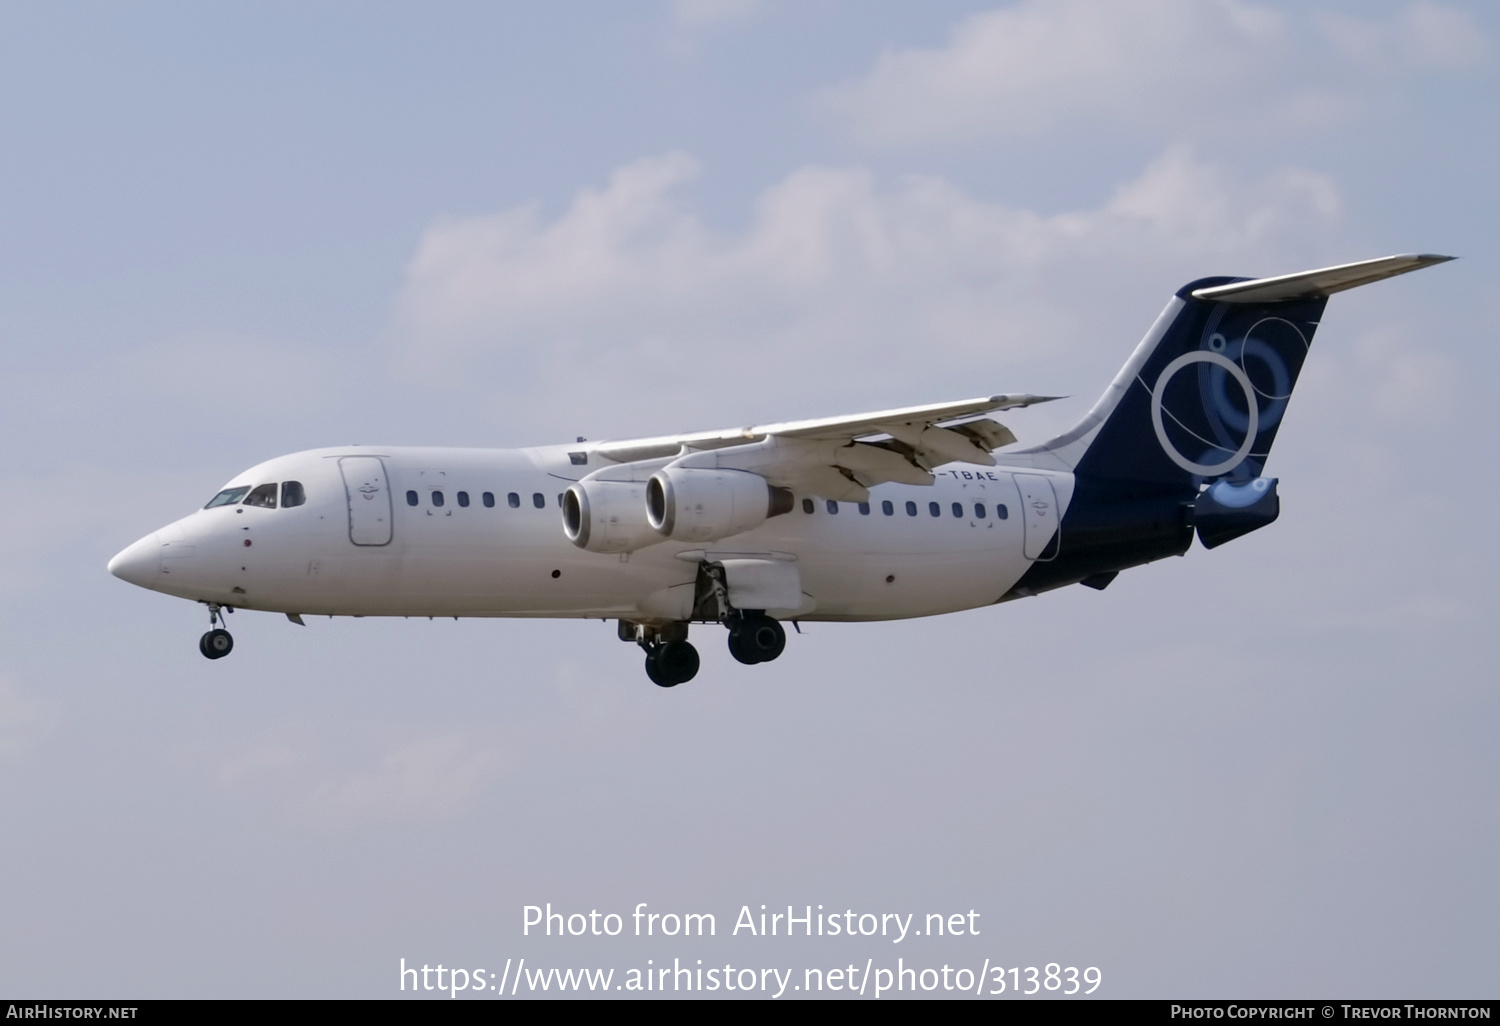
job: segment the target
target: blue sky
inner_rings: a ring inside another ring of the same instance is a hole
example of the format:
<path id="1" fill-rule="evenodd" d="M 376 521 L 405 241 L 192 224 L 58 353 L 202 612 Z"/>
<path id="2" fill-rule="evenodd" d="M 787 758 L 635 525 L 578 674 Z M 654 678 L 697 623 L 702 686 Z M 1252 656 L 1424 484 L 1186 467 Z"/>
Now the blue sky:
<path id="1" fill-rule="evenodd" d="M 626 910 L 639 901 L 733 916 L 741 904 L 984 911 L 995 932 L 932 957 L 1100 965 L 1109 996 L 1472 996 L 1492 989 L 1500 838 L 1492 597 L 1495 345 L 1496 15 L 1482 3 L 934 2 L 920 4 L 685 0 L 674 3 L 7 7 L 0 18 L 0 363 L 7 386 L 0 556 L 1 991 L 62 996 L 390 996 L 399 958 L 495 968 L 509 956 L 620 965 L 689 951 L 639 942 L 542 948 L 518 935 L 522 904 Z M 740 668 L 714 643 L 694 684 L 665 693 L 645 684 L 636 656 L 599 623 L 322 621 L 301 630 L 267 614 L 238 614 L 234 658 L 210 665 L 194 651 L 202 610 L 127 587 L 102 569 L 115 550 L 198 505 L 241 468 L 283 452 L 345 442 L 500 446 L 690 430 L 1024 390 L 1072 397 L 1006 420 L 1033 441 L 1087 409 L 1177 285 L 1205 274 L 1272 274 L 1409 250 L 1455 253 L 1459 262 L 1333 298 L 1269 471 L 1282 479 L 1282 520 L 1233 546 L 1127 572 L 1104 594 L 1079 590 L 923 622 L 812 626 L 773 667 Z M 819 965 L 824 948 L 718 940 L 696 956 Z M 885 957 L 890 948 L 855 944 L 837 957 Z"/>

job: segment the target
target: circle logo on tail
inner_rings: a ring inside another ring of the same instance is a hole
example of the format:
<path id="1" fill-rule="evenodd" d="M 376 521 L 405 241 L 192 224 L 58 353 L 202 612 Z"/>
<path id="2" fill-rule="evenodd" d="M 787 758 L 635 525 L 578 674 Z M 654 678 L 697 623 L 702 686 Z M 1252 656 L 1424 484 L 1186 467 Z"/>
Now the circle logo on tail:
<path id="1" fill-rule="evenodd" d="M 1182 355 L 1171 361 L 1161 372 L 1152 391 L 1151 408 L 1152 423 L 1158 441 L 1166 455 L 1178 466 L 1187 472 L 1205 477 L 1212 477 L 1227 473 L 1240 464 L 1251 451 L 1259 431 L 1259 411 L 1256 390 L 1245 371 L 1237 362 L 1218 352 L 1198 350 Z M 1166 386 L 1177 373 L 1187 366 L 1204 362 L 1221 369 L 1236 381 L 1244 393 L 1246 404 L 1246 419 L 1244 439 L 1237 450 L 1225 460 L 1216 464 L 1198 463 L 1184 456 L 1167 435 L 1163 419 L 1163 398 Z"/>

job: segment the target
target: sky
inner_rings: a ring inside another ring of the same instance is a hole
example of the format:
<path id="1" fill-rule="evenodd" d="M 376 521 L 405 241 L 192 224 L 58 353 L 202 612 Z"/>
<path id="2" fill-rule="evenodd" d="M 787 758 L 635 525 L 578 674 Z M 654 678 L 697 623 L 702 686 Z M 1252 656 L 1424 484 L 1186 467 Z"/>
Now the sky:
<path id="1" fill-rule="evenodd" d="M 0 438 L 0 994 L 18 997 L 402 997 L 400 962 L 500 973 L 506 962 L 626 971 L 671 963 L 786 969 L 905 966 L 1097 967 L 1106 997 L 1495 997 L 1500 956 L 1500 702 L 1495 681 L 1494 405 L 1500 14 L 1478 2 L 642 0 L 617 3 L 7 5 L 0 9 Z M 774 665 L 741 667 L 704 627 L 699 678 L 669 691 L 652 687 L 610 624 L 564 621 L 309 621 L 238 612 L 233 657 L 210 664 L 196 652 L 203 608 L 114 580 L 104 563 L 126 544 L 197 507 L 244 467 L 289 451 L 351 443 L 503 447 L 699 430 L 1017 391 L 1070 397 L 1001 418 L 1026 443 L 1068 426 L 1095 400 L 1176 287 L 1206 274 L 1271 275 L 1400 252 L 1446 252 L 1459 261 L 1333 297 L 1267 471 L 1281 479 L 1282 519 L 1230 545 L 1126 572 L 1104 593 L 1074 587 L 994 608 L 886 624 L 808 624 Z M 977 912 L 963 936 L 758 937 L 731 927 L 759 907 L 924 916 Z M 619 937 L 524 935 L 525 907 L 622 915 Z M 714 913 L 714 938 L 634 937 L 630 912 Z"/>

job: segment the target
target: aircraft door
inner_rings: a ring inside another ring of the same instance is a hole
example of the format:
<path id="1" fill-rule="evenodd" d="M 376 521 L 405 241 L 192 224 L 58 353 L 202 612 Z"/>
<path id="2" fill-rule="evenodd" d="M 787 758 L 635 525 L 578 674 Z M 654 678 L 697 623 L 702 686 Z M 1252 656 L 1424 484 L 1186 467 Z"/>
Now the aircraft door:
<path id="1" fill-rule="evenodd" d="M 385 546 L 392 540 L 392 501 L 384 468 L 380 458 L 371 456 L 341 457 L 339 464 L 346 491 L 349 521 L 349 536 L 352 543 L 359 546 Z"/>
<path id="2" fill-rule="evenodd" d="M 1029 560 L 1049 561 L 1057 556 L 1057 546 L 1052 542 L 1059 529 L 1058 504 L 1052 482 L 1046 476 L 1030 474 L 1013 474 L 1020 493 L 1024 531 L 1024 556 Z"/>

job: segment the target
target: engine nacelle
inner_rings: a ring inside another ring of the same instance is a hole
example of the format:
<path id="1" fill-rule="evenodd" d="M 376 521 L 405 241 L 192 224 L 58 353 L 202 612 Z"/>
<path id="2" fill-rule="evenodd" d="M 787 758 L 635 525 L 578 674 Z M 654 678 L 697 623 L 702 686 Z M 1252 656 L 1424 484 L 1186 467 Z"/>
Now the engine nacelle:
<path id="1" fill-rule="evenodd" d="M 646 484 L 635 482 L 590 481 L 574 483 L 564 492 L 562 506 L 564 533 L 575 545 L 588 551 L 602 553 L 629 552 L 664 541 L 663 537 L 648 522 L 646 512 Z"/>
<path id="2" fill-rule="evenodd" d="M 646 517 L 651 527 L 665 537 L 681 542 L 709 542 L 755 528 L 770 517 L 790 512 L 794 498 L 788 489 L 772 486 L 761 476 L 744 471 L 677 468 L 669 467 L 652 476 L 646 486 Z"/>

